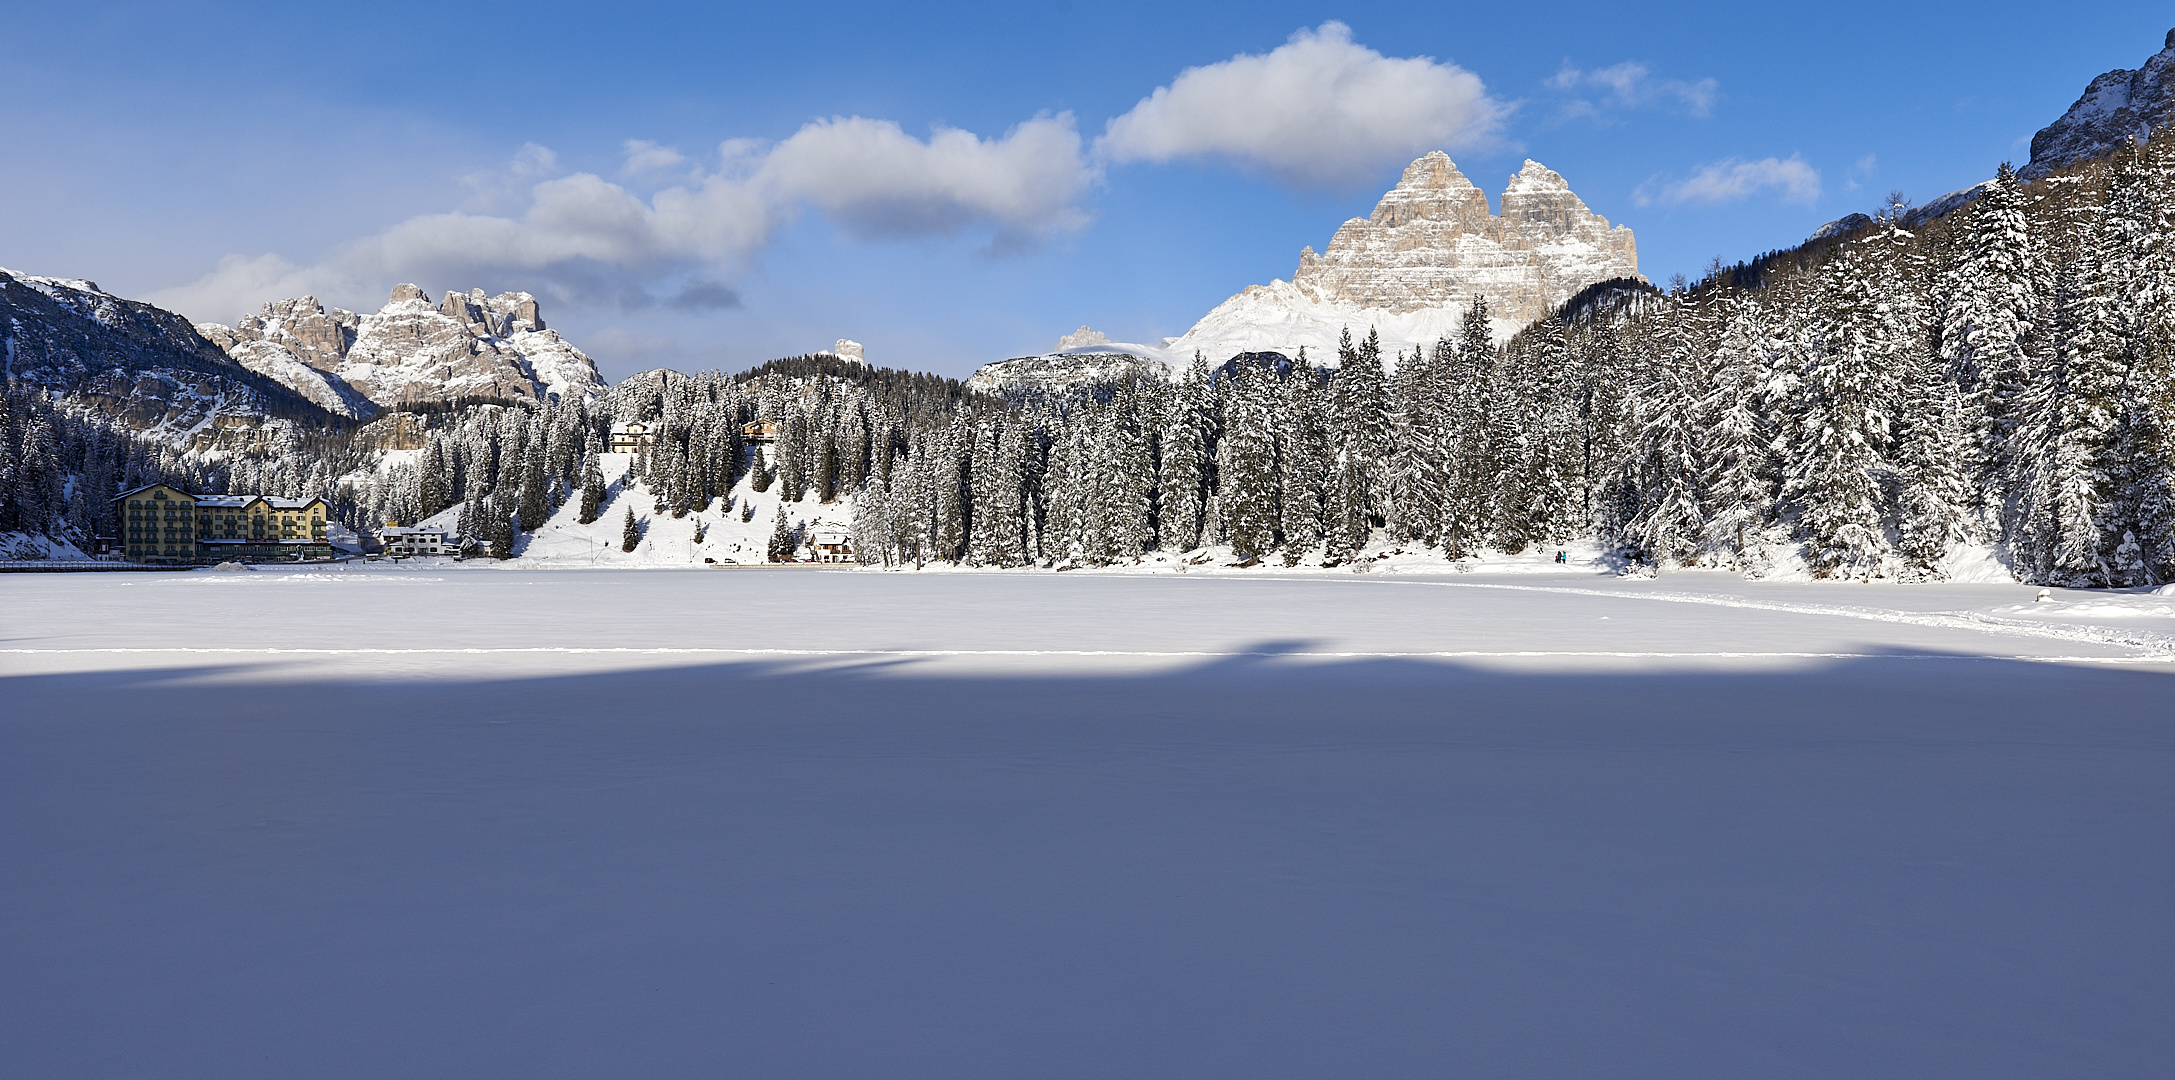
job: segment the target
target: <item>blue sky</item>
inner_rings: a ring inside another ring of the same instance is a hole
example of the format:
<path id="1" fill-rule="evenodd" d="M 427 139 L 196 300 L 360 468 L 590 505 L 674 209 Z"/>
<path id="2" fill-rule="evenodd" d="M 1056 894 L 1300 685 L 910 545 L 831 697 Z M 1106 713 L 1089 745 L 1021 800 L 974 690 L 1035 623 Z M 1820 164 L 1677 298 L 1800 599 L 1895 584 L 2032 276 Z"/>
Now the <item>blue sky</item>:
<path id="1" fill-rule="evenodd" d="M 918 10 L 909 5 L 376 5 L 41 5 L 12 12 L 0 48 L 0 266 L 69 277 L 229 323 L 269 297 L 311 291 L 342 306 L 375 308 L 392 282 L 538 292 L 548 318 L 615 379 L 645 367 L 735 368 L 855 337 L 876 363 L 963 375 L 985 361 L 1042 350 L 1082 323 L 1125 341 L 1173 336 L 1240 287 L 1291 275 L 1301 245 L 1323 246 L 1343 219 L 1365 213 L 1411 157 L 1439 146 L 1492 195 L 1527 156 L 1558 170 L 1594 210 L 1637 231 L 1642 271 L 1656 280 L 1795 243 L 1815 227 L 1900 189 L 1920 201 L 1983 179 L 2068 106 L 2093 76 L 2156 53 L 2175 18 L 2161 5 L 2101 2 L 2053 19 L 2038 5 L 1820 5 L 1776 13 L 1764 5 L 1252 4 L 1224 6 L 1059 3 Z"/>

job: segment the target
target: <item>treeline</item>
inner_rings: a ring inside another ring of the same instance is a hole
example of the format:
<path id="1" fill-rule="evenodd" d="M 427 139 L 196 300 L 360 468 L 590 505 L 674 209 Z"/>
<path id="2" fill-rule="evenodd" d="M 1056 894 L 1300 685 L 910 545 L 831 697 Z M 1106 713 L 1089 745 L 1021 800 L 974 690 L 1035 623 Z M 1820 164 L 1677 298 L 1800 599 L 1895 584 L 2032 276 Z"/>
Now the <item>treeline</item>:
<path id="1" fill-rule="evenodd" d="M 176 456 L 11 386 L 0 422 L 0 529 L 96 531 L 104 493 L 160 479 L 209 490 L 326 497 L 351 522 L 412 522 L 459 505 L 461 528 L 502 554 L 569 498 L 593 521 L 608 498 L 597 462 L 614 421 L 643 421 L 654 439 L 636 465 L 658 513 L 682 515 L 726 497 L 752 463 L 742 425 L 771 421 L 776 444 L 751 484 L 791 501 L 852 498 L 858 557 L 874 563 L 1008 566 L 1121 563 L 1149 553 L 1227 544 L 1240 557 L 1336 567 L 1383 543 L 1437 551 L 1446 559 L 1595 540 L 1629 564 L 1722 566 L 1763 574 L 1795 552 L 1821 577 L 1938 580 L 1960 551 L 1993 549 L 2027 581 L 2127 587 L 2175 578 L 2175 153 L 2167 137 L 2026 186 L 2005 167 L 1966 209 L 1918 225 L 1900 198 L 1861 228 L 1660 291 L 1635 281 L 1602 283 L 1498 347 L 1476 299 L 1455 338 L 1386 358 L 1371 333 L 1328 358 L 1251 354 L 1214 366 L 1201 356 L 1173 382 L 1148 377 L 1015 404 L 968 392 L 960 382 L 813 356 L 777 361 L 738 375 L 650 372 L 621 382 L 599 404 L 473 405 L 454 412 L 405 414 L 342 433 L 274 422 L 250 452 Z M 373 443 L 388 422 L 415 426 L 422 448 L 387 467 Z"/>
<path id="2" fill-rule="evenodd" d="M 1336 566 L 1372 539 L 1433 547 L 1449 558 L 1595 538 L 1630 562 L 1768 570 L 1777 553 L 1797 549 L 1819 577 L 1938 579 L 1961 547 L 1992 546 L 2026 581 L 2119 587 L 2175 580 L 2175 388 L 2170 352 L 2175 326 L 2175 152 L 2165 138 L 2028 186 L 2005 166 L 1968 209 L 1912 230 L 1900 198 L 1865 229 L 1657 294 L 1611 287 L 1493 347 L 1477 300 L 1459 336 L 1384 365 L 1372 340 L 1343 346 L 1334 371 L 1253 358 L 1212 371 L 1200 360 L 1173 386 L 1146 380 L 1041 409 L 952 417 L 910 433 L 855 506 L 862 558 L 880 562 L 1105 563 L 1216 542 L 1241 555 Z"/>

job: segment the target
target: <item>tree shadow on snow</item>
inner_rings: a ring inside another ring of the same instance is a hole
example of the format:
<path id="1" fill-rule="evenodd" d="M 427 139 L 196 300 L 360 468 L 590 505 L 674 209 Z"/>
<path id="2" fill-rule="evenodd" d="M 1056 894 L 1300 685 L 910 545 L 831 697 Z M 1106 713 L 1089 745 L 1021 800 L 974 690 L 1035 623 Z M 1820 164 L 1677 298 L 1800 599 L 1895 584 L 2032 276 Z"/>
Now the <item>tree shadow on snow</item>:
<path id="1" fill-rule="evenodd" d="M 2167 917 L 2175 785 L 2163 674 L 1907 653 L 1764 671 L 1541 672 L 1409 659 L 1323 660 L 1292 639 L 1168 670 L 1103 674 L 981 671 L 909 659 L 732 662 L 601 674 L 418 681 L 269 678 L 241 666 L 0 679 L 1 1041 L 26 1075 L 984 1076 L 2153 1075 L 2174 1050 L 2175 934 Z"/>

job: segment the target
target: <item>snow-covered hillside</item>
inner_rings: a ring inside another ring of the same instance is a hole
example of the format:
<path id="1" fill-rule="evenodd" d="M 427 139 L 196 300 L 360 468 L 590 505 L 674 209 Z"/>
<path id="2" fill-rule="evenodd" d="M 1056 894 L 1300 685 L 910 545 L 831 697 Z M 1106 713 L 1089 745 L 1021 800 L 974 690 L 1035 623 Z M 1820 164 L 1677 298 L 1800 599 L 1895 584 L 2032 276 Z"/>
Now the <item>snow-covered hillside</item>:
<path id="1" fill-rule="evenodd" d="M 784 507 L 789 525 L 801 539 L 821 530 L 851 530 L 852 495 L 825 505 L 811 496 L 797 502 L 785 502 L 777 485 L 762 493 L 752 490 L 752 476 L 743 476 L 734 487 L 729 505 L 721 499 L 680 519 L 656 510 L 656 496 L 640 479 L 628 477 L 635 455 L 606 453 L 599 458 L 609 497 L 596 522 L 580 524 L 578 496 L 559 508 L 541 528 L 516 540 L 513 561 L 523 566 L 572 567 L 593 566 L 659 568 L 765 563 L 779 508 Z M 643 538 L 633 553 L 622 552 L 625 513 L 632 508 Z M 426 526 L 454 531 L 461 512 L 457 506 L 423 522 Z M 698 528 L 705 533 L 701 541 L 694 539 Z"/>

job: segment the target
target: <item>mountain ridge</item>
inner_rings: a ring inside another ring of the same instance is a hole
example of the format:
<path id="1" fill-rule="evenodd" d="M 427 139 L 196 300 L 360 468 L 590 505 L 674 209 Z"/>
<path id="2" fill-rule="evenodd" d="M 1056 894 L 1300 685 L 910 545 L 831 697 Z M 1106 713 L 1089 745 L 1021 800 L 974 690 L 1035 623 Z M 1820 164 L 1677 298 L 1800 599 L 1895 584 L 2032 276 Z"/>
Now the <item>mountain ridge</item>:
<path id="1" fill-rule="evenodd" d="M 484 399 L 542 401 L 551 396 L 597 399 L 607 388 L 592 359 L 544 324 L 536 297 L 523 291 L 486 296 L 481 289 L 446 293 L 437 305 L 414 284 L 400 284 L 378 311 L 364 315 L 325 305 L 312 296 L 275 300 L 233 325 L 198 323 L 196 330 L 242 366 L 278 380 L 332 413 L 362 419 L 384 409 L 426 403 Z"/>

